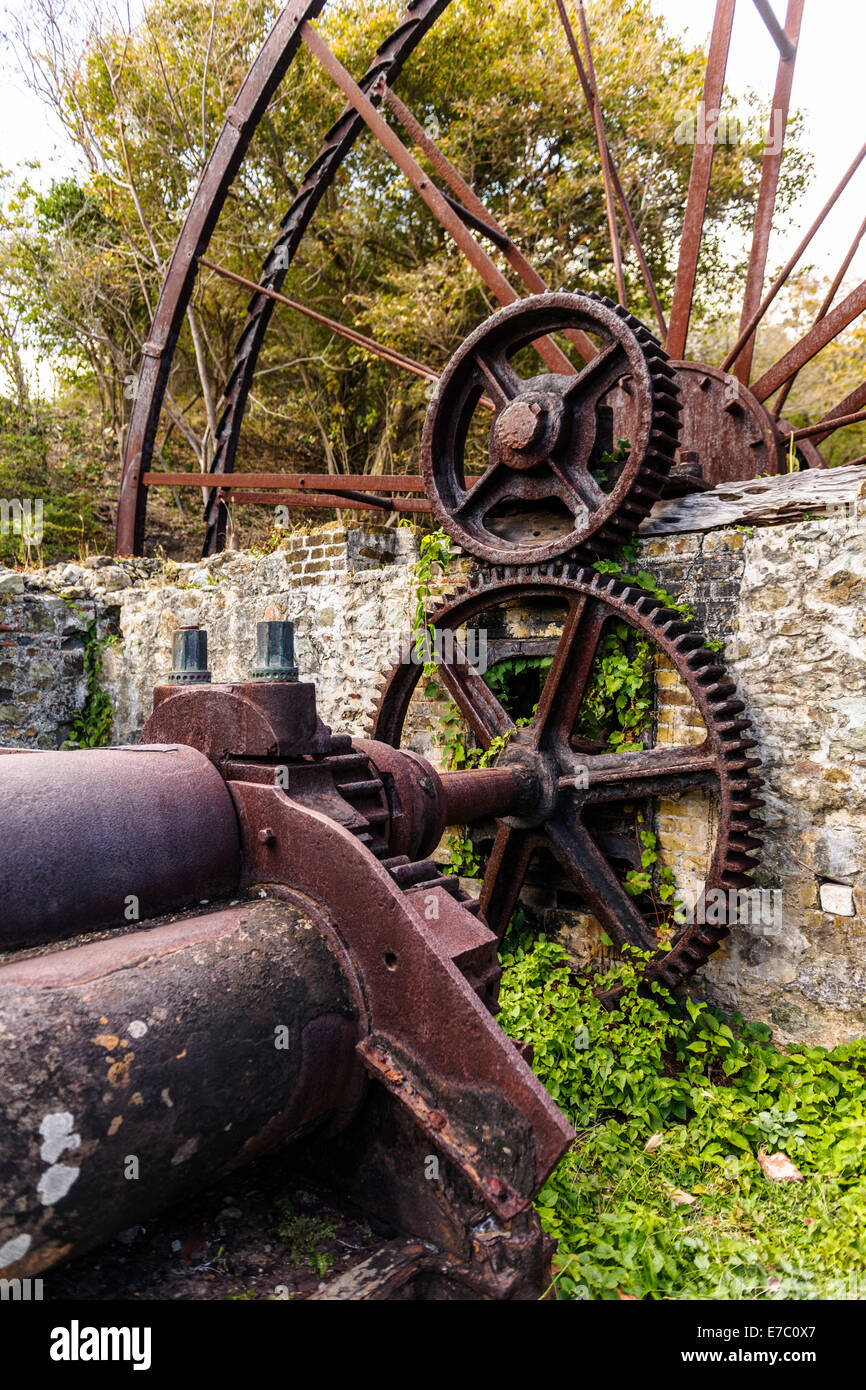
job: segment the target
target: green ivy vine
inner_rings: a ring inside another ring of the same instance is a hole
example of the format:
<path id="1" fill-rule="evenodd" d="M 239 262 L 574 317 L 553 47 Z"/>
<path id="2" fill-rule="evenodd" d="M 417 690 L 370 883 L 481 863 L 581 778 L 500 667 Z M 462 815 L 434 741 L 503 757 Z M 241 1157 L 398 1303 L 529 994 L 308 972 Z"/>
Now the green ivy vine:
<path id="1" fill-rule="evenodd" d="M 84 633 L 84 670 L 86 689 L 84 702 L 75 714 L 70 735 L 62 746 L 67 749 L 93 748 L 104 747 L 110 743 L 113 730 L 114 711 L 109 695 L 102 687 L 102 651 L 119 639 L 111 634 L 100 636 L 98 619 L 94 617 L 86 626 Z M 72 610 L 83 616 L 82 611 L 66 600 Z"/>

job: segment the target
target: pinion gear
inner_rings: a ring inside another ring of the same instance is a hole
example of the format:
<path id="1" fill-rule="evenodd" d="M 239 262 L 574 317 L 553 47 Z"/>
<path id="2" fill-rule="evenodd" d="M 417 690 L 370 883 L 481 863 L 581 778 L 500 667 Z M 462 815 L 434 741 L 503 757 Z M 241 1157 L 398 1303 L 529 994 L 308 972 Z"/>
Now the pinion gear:
<path id="1" fill-rule="evenodd" d="M 533 296 L 513 303 L 492 316 L 464 341 L 441 377 L 427 412 L 422 441 L 422 467 L 427 494 L 437 521 L 465 551 L 488 563 L 539 563 L 584 550 L 608 555 L 621 547 L 652 508 L 673 465 L 680 429 L 679 386 L 664 350 L 650 332 L 624 308 L 598 295 L 559 292 Z M 576 373 L 521 376 L 514 365 L 518 353 L 554 332 L 598 344 L 596 354 Z M 495 410 L 486 440 L 486 462 L 480 475 L 467 477 L 467 454 L 471 454 L 477 407 L 485 402 Z M 614 421 L 627 438 L 613 438 Z"/>

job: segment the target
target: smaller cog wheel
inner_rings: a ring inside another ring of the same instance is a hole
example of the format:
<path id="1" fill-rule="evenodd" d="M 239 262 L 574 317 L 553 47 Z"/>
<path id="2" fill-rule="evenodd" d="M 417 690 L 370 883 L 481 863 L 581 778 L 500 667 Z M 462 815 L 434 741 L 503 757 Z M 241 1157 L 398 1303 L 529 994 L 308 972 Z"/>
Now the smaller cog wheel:
<path id="1" fill-rule="evenodd" d="M 729 933 L 761 845 L 759 758 L 752 755 L 757 742 L 733 682 L 699 632 L 650 593 L 586 567 L 553 565 L 479 575 L 442 601 L 429 617 L 434 634 L 451 634 L 437 641 L 437 684 L 451 697 L 482 749 L 504 740 L 493 766 L 524 765 L 548 791 L 531 820 L 497 820 L 481 891 L 481 910 L 491 929 L 502 937 L 534 861 L 536 880 L 547 888 L 556 873 L 616 947 L 632 946 L 651 953 L 646 974 L 673 987 L 700 967 Z M 501 633 L 509 621 L 546 611 L 551 650 L 550 667 L 530 716 L 517 720 L 467 657 L 461 641 L 470 630 Z M 587 734 L 580 719 L 598 684 L 596 659 L 611 632 L 623 643 L 643 641 L 643 664 L 652 686 L 642 746 L 619 749 L 606 732 Z M 673 861 L 699 888 L 689 915 L 678 923 L 669 910 L 675 878 L 647 876 L 647 846 L 659 845 L 658 874 L 668 830 L 675 849 L 678 825 L 697 813 L 704 828 L 703 863 L 686 854 Z M 387 673 L 371 729 L 371 737 L 398 748 L 422 668 L 407 660 Z M 722 901 L 724 913 L 703 910 Z"/>
<path id="2" fill-rule="evenodd" d="M 520 299 L 492 316 L 465 340 L 449 363 L 430 402 L 423 431 L 421 457 L 426 489 L 436 520 L 464 551 L 490 564 L 540 563 L 587 549 L 606 555 L 621 547 L 652 508 L 673 465 L 680 427 L 679 386 L 662 346 L 631 313 L 596 294 L 557 292 Z M 521 375 L 513 360 L 534 341 L 552 333 L 573 334 L 578 329 L 598 345 L 598 353 L 574 374 Z M 484 420 L 483 405 L 493 405 L 492 422 Z M 483 471 L 471 477 L 466 466 L 473 463 Z"/>

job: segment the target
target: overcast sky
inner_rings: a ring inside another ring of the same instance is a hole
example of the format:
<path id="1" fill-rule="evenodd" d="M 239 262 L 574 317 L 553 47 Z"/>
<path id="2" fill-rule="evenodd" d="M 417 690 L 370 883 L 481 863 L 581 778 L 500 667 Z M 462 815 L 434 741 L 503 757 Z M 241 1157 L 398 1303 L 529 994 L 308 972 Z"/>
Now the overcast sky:
<path id="1" fill-rule="evenodd" d="M 797 214 L 775 232 L 769 260 L 777 265 L 789 254 L 866 137 L 863 64 L 866 51 L 866 0 L 807 0 L 791 104 L 805 110 L 808 117 L 807 142 L 815 156 L 816 172 L 811 189 Z M 0 167 L 8 168 L 33 158 L 43 164 L 43 179 L 69 169 L 70 153 L 46 111 L 8 70 L 8 51 L 2 55 L 4 70 L 0 74 Z M 734 94 L 753 87 L 770 98 L 778 53 L 751 0 L 739 0 L 728 68 L 728 85 Z M 866 161 L 814 242 L 808 258 L 826 274 L 832 276 L 866 211 Z M 706 41 L 712 21 L 714 0 L 650 0 L 674 30 L 685 31 L 693 42 Z M 866 247 L 864 243 L 848 275 L 851 282 L 866 277 Z M 786 0 L 773 0 L 776 13 L 783 17 Z M 11 9 L 23 2 L 12 0 Z"/>

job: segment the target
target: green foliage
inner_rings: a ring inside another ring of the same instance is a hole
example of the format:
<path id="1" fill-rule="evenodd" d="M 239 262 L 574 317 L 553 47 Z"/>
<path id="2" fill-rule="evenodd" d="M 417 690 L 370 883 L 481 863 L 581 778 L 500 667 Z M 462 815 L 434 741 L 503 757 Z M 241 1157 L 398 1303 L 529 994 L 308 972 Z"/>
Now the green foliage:
<path id="1" fill-rule="evenodd" d="M 131 30 L 107 11 L 82 23 L 70 5 L 59 16 L 31 6 L 35 29 L 19 41 L 23 67 L 66 130 L 85 173 L 64 177 L 43 193 L 26 181 L 7 193 L 0 274 L 30 344 L 51 355 L 57 372 L 87 395 L 120 451 L 144 339 L 175 239 L 204 163 L 251 60 L 279 10 L 273 0 L 223 0 L 211 25 L 211 7 L 188 0 L 148 0 Z M 453 0 L 404 67 L 400 94 L 550 284 L 615 293 L 594 132 L 554 8 L 545 0 L 501 0 L 492 21 L 488 0 Z M 287 277 L 286 293 L 419 359 L 439 367 L 492 307 L 477 276 L 373 139 L 361 138 L 324 199 Z M 414 469 L 427 387 L 299 315 L 279 314 L 264 344 L 245 428 L 245 457 L 264 467 L 328 465 L 335 473 Z M 661 298 L 669 302 L 693 148 L 676 137 L 680 113 L 697 109 L 705 54 L 668 31 L 648 0 L 596 0 L 589 10 L 609 140 Z M 261 257 L 345 98 L 303 47 L 251 145 L 215 232 L 209 256 L 234 271 L 257 279 Z M 168 466 L 206 466 L 212 450 L 207 417 L 226 380 L 237 334 L 238 290 L 213 274 L 200 275 L 172 365 L 171 406 L 157 441 Z M 757 132 L 738 144 L 717 146 L 695 319 L 742 273 L 731 250 L 745 238 L 729 235 L 751 221 L 763 143 Z M 317 23 L 343 65 L 359 76 L 400 16 L 393 0 L 328 6 Z M 806 169 L 794 116 L 781 175 L 780 213 L 803 191 Z M 625 261 L 630 306 L 650 319 L 642 278 L 631 257 Z M 250 509 L 238 509 L 237 531 Z"/>
<path id="2" fill-rule="evenodd" d="M 75 714 L 70 736 L 63 746 L 68 749 L 105 747 L 111 742 L 114 713 L 109 695 L 102 687 L 102 650 L 116 639 L 112 635 L 99 635 L 98 620 L 94 617 L 85 628 L 84 665 L 86 684 L 85 702 Z"/>
<path id="3" fill-rule="evenodd" d="M 628 869 L 623 882 L 626 892 L 633 897 L 648 895 L 653 899 L 660 950 L 670 949 L 672 935 L 676 925 L 682 925 L 686 919 L 685 905 L 675 897 L 676 886 L 672 868 L 661 859 L 657 836 L 647 823 L 643 812 L 638 811 L 636 816 L 638 837 L 641 851 L 641 869 Z"/>
<path id="4" fill-rule="evenodd" d="M 592 475 L 601 487 L 610 481 L 609 472 L 610 468 L 623 463 L 627 460 L 630 449 L 630 441 L 623 439 L 619 439 L 614 450 L 604 450 L 598 459 L 598 466 L 591 470 Z"/>
<path id="5" fill-rule="evenodd" d="M 454 831 L 447 837 L 446 844 L 449 854 L 449 859 L 444 871 L 448 874 L 462 877 L 475 878 L 480 877 L 483 869 L 483 862 L 469 837 Z"/>
<path id="6" fill-rule="evenodd" d="M 443 528 L 422 535 L 419 546 L 419 556 L 413 570 L 415 605 L 413 620 L 413 634 L 417 642 L 427 638 L 432 645 L 434 634 L 428 622 L 428 607 L 439 580 L 453 557 L 451 542 Z"/>
<path id="7" fill-rule="evenodd" d="M 604 632 L 592 667 L 576 725 L 576 732 L 583 738 L 605 742 L 619 752 L 642 750 L 651 719 L 655 650 L 649 639 L 622 621 L 614 621 Z"/>
<path id="8" fill-rule="evenodd" d="M 42 503 L 42 540 L 32 545 L 10 527 L 0 538 L 0 563 L 51 563 L 60 558 L 79 555 L 80 551 L 109 545 L 108 511 L 102 484 L 104 465 L 100 450 L 83 425 L 79 413 L 54 407 L 19 411 L 0 398 L 0 498 Z"/>
<path id="9" fill-rule="evenodd" d="M 488 668 L 484 674 L 484 680 L 509 713 L 515 714 L 522 694 L 525 698 L 525 687 L 530 686 L 534 698 L 530 699 L 533 708 L 537 704 L 546 675 L 552 663 L 552 657 L 515 656 L 501 660 Z"/>
<path id="10" fill-rule="evenodd" d="M 285 1248 L 293 1265 L 310 1264 L 320 1279 L 324 1278 L 333 1265 L 333 1255 L 329 1252 L 320 1250 L 319 1246 L 333 1239 L 336 1231 L 333 1222 L 322 1217 L 296 1210 L 290 1199 L 284 1197 L 278 1205 L 278 1219 L 274 1232 Z"/>
<path id="11" fill-rule="evenodd" d="M 605 742 L 621 753 L 644 749 L 652 715 L 656 648 L 648 637 L 622 620 L 607 626 L 592 667 L 576 725 L 576 732 L 583 738 Z M 686 603 L 679 602 L 646 570 L 633 576 L 625 573 L 619 562 L 599 560 L 595 566 L 599 573 L 615 575 L 624 582 L 634 584 L 648 591 L 666 607 L 690 619 L 694 616 Z"/>
<path id="12" fill-rule="evenodd" d="M 641 987 L 641 955 L 633 951 L 604 978 L 625 987 L 617 1005 L 606 1011 L 592 992 L 601 977 L 574 980 L 563 948 L 514 930 L 506 940 L 499 1021 L 513 1039 L 533 1044 L 535 1072 L 578 1130 L 578 1139 L 540 1193 L 537 1204 L 544 1227 L 558 1240 L 556 1285 L 559 1297 L 685 1299 L 862 1297 L 866 1289 L 866 1040 L 828 1050 L 798 1044 L 783 1052 L 771 1046 L 769 1027 L 725 1016 L 689 999 L 682 1010 L 661 986 Z M 758 1153 L 784 1150 L 804 1174 L 804 1183 L 772 1183 L 760 1172 Z"/>

